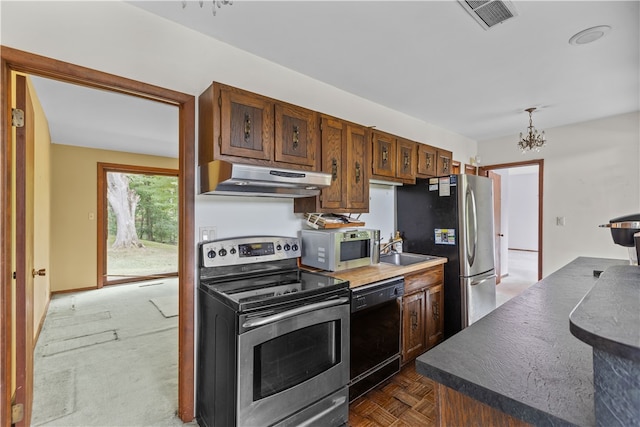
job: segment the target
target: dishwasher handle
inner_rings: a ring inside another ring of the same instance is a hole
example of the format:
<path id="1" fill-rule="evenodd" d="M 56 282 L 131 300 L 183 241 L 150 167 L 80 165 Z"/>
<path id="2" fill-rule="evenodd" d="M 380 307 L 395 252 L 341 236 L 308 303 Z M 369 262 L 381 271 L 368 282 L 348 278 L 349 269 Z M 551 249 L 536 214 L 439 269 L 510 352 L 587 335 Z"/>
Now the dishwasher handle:
<path id="1" fill-rule="evenodd" d="M 350 298 L 342 297 L 341 298 L 333 299 L 306 305 L 282 312 L 274 314 L 269 316 L 252 318 L 243 323 L 242 327 L 247 329 L 265 325 L 270 323 L 274 323 L 281 320 L 298 315 L 321 309 L 348 303 Z"/>

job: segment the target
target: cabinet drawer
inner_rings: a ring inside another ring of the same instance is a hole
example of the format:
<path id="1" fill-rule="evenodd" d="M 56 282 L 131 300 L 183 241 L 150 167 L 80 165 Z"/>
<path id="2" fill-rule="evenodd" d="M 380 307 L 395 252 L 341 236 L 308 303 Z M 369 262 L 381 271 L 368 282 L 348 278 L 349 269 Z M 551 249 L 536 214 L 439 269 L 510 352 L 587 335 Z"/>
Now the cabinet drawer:
<path id="1" fill-rule="evenodd" d="M 416 291 L 420 290 L 437 283 L 443 283 L 443 265 L 433 267 L 426 270 L 408 275 L 405 275 L 405 294 L 409 294 Z"/>

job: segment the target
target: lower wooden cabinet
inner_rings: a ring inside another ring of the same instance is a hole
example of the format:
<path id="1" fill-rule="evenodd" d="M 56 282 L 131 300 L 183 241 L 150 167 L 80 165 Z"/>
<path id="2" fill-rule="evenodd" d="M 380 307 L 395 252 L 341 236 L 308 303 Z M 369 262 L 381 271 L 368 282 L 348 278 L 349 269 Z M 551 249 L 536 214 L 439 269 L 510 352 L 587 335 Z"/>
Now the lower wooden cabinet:
<path id="1" fill-rule="evenodd" d="M 432 285 L 425 291 L 426 297 L 426 333 L 427 349 L 431 348 L 443 340 L 444 324 L 443 320 L 444 316 L 443 310 L 444 298 L 443 290 L 444 286 L 441 284 L 439 285 Z"/>
<path id="2" fill-rule="evenodd" d="M 444 307 L 443 282 L 443 264 L 409 275 L 405 276 L 405 292 L 402 305 L 402 364 L 407 363 L 437 344 L 442 341 L 444 334 L 443 311 Z"/>
<path id="3" fill-rule="evenodd" d="M 414 359 L 426 350 L 425 330 L 426 304 L 426 293 L 422 291 L 403 297 L 402 346 L 402 359 L 404 363 Z"/>

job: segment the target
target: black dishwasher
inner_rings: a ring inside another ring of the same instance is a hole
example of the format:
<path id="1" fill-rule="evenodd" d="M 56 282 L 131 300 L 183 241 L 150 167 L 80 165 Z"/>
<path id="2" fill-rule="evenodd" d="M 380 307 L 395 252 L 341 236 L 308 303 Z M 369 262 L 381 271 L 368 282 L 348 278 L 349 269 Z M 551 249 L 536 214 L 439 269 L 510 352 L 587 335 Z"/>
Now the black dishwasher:
<path id="1" fill-rule="evenodd" d="M 400 371 L 401 361 L 401 298 L 404 292 L 404 277 L 395 277 L 386 280 L 354 288 L 351 291 L 350 370 L 349 395 L 349 402 L 353 401 Z"/>

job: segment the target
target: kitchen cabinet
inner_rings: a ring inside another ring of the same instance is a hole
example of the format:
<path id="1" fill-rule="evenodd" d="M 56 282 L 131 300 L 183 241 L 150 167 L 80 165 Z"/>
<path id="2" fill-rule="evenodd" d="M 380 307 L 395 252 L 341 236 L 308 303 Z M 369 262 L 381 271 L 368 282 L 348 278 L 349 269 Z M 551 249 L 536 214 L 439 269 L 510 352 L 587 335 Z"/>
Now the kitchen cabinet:
<path id="1" fill-rule="evenodd" d="M 436 172 L 437 176 L 441 176 L 448 175 L 452 173 L 452 152 L 446 150 L 438 149 L 437 166 Z"/>
<path id="2" fill-rule="evenodd" d="M 407 140 L 393 135 L 378 131 L 373 131 L 372 134 L 372 177 L 375 178 L 406 183 L 415 183 L 417 163 L 417 143 L 413 141 Z"/>
<path id="3" fill-rule="evenodd" d="M 417 175 L 422 178 L 448 175 L 454 173 L 453 167 L 452 152 L 424 144 L 417 144 Z"/>
<path id="4" fill-rule="evenodd" d="M 417 151 L 417 172 L 418 176 L 425 177 L 431 177 L 436 176 L 437 164 L 437 149 L 429 145 L 423 144 L 418 144 Z"/>
<path id="5" fill-rule="evenodd" d="M 414 359 L 426 350 L 425 331 L 425 323 L 426 313 L 425 309 L 426 305 L 426 297 L 425 292 L 418 292 L 408 296 L 404 295 L 402 305 L 403 309 L 402 322 L 402 359 L 403 363 L 407 362 Z"/>
<path id="6" fill-rule="evenodd" d="M 396 142 L 397 146 L 396 167 L 396 177 L 402 179 L 404 183 L 415 183 L 417 163 L 417 143 L 412 141 L 398 138 Z"/>
<path id="7" fill-rule="evenodd" d="M 442 264 L 421 271 L 405 275 L 405 293 L 403 297 L 402 332 L 402 364 L 406 363 L 414 359 L 425 351 L 442 341 L 444 334 L 443 310 L 444 306 L 443 289 L 444 268 Z"/>
<path id="8" fill-rule="evenodd" d="M 332 179 L 330 187 L 322 189 L 321 194 L 314 198 L 294 199 L 294 212 L 357 213 L 369 212 L 369 157 L 368 130 L 362 126 L 328 116 L 322 115 L 320 120 L 321 148 L 321 171 L 332 174 Z"/>
<path id="9" fill-rule="evenodd" d="M 199 163 L 203 164 L 217 159 L 270 166 L 277 166 L 296 169 L 317 170 L 317 152 L 319 145 L 317 113 L 306 109 L 253 93 L 214 82 L 199 98 Z"/>
<path id="10" fill-rule="evenodd" d="M 426 298 L 426 332 L 427 350 L 442 341 L 444 333 L 444 313 L 442 312 L 444 305 L 444 298 L 443 287 L 442 283 L 437 285 L 433 285 L 425 290 Z"/>
<path id="11" fill-rule="evenodd" d="M 372 155 L 373 159 L 372 170 L 372 175 L 384 178 L 396 178 L 396 142 L 396 137 L 392 135 L 377 131 L 372 131 Z"/>

